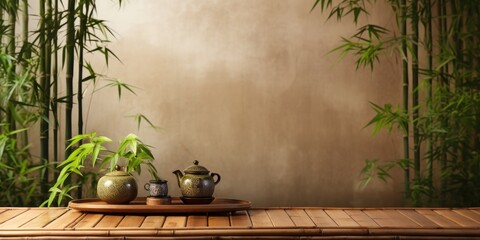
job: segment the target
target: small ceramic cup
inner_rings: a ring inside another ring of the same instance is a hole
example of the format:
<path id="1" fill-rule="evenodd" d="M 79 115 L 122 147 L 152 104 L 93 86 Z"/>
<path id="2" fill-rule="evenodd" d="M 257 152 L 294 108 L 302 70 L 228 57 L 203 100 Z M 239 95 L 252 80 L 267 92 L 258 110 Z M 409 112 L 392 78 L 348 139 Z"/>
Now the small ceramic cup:
<path id="1" fill-rule="evenodd" d="M 168 195 L 168 191 L 167 180 L 163 180 L 159 179 L 160 180 L 150 180 L 148 184 L 147 182 L 144 186 L 145 190 L 149 191 L 150 195 L 149 197 L 161 198 L 169 196 Z"/>

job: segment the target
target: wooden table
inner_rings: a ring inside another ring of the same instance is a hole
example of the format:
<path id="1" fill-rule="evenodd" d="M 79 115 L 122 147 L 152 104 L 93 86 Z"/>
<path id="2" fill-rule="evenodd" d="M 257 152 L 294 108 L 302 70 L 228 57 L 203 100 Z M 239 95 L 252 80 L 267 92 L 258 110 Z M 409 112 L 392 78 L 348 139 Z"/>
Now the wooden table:
<path id="1" fill-rule="evenodd" d="M 324 208 L 279 208 L 253 209 L 234 213 L 200 214 L 138 215 L 86 213 L 66 208 L 0 208 L 0 238 L 25 239 L 62 239 L 66 238 L 85 239 L 233 239 L 268 238 L 272 239 L 297 238 L 328 239 L 363 239 L 367 238 L 384 239 L 480 239 L 480 208 L 446 209 L 414 209 L 400 208 L 396 209 Z"/>

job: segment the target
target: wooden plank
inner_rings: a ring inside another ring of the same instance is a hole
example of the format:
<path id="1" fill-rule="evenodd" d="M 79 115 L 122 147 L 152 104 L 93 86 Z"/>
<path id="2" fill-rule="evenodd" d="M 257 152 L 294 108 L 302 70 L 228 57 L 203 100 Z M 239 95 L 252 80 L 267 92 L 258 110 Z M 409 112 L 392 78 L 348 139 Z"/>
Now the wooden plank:
<path id="1" fill-rule="evenodd" d="M 478 223 L 471 219 L 457 213 L 451 210 L 443 209 L 438 209 L 433 211 L 441 215 L 458 224 L 461 226 L 466 227 L 478 227 Z"/>
<path id="2" fill-rule="evenodd" d="M 316 225 L 303 209 L 287 209 L 286 212 L 294 223 L 296 225 L 294 226 L 303 227 L 312 227 Z"/>
<path id="3" fill-rule="evenodd" d="M 124 216 L 120 215 L 104 215 L 102 219 L 95 225 L 95 228 L 115 228 L 122 220 Z"/>
<path id="4" fill-rule="evenodd" d="M 19 215 L 28 210 L 29 209 L 8 209 L 10 210 L 3 211 L 0 215 L 0 223 L 2 223 L 6 221 Z"/>
<path id="5" fill-rule="evenodd" d="M 102 219 L 103 215 L 104 214 L 98 214 L 86 213 L 83 218 L 74 225 L 73 228 L 83 229 L 92 228 Z"/>
<path id="6" fill-rule="evenodd" d="M 165 216 L 146 216 L 145 219 L 140 227 L 143 228 L 160 228 L 162 227 L 165 220 Z"/>
<path id="7" fill-rule="evenodd" d="M 230 217 L 227 215 L 221 215 L 215 214 L 217 215 L 212 215 L 208 216 L 208 227 L 230 227 Z"/>
<path id="8" fill-rule="evenodd" d="M 167 216 L 164 223 L 163 228 L 181 228 L 185 227 L 186 222 L 187 218 L 186 216 Z"/>
<path id="9" fill-rule="evenodd" d="M 478 214 L 480 214 L 480 209 L 469 209 L 472 211 Z"/>
<path id="10" fill-rule="evenodd" d="M 40 209 L 36 208 L 38 209 L 30 209 L 0 224 L 0 229 L 16 229 L 27 223 L 38 216 L 42 214 L 47 210 L 45 209 Z"/>
<path id="11" fill-rule="evenodd" d="M 21 228 L 30 229 L 40 229 L 44 227 L 51 222 L 67 212 L 69 210 L 62 208 L 58 208 L 60 209 L 50 209 L 46 211 L 31 221 L 21 226 Z"/>
<path id="12" fill-rule="evenodd" d="M 328 209 L 324 211 L 336 222 L 339 227 L 359 227 L 359 224 L 346 213 L 343 210 L 339 209 Z"/>
<path id="13" fill-rule="evenodd" d="M 424 228 L 440 228 L 440 225 L 437 224 L 432 221 L 423 215 L 419 213 L 413 209 L 401 209 L 397 211 L 399 212 L 413 221 Z"/>
<path id="14" fill-rule="evenodd" d="M 117 228 L 137 228 L 141 226 L 145 218 L 145 216 L 127 215 L 123 218 L 123 220 L 118 224 Z"/>
<path id="15" fill-rule="evenodd" d="M 230 216 L 230 222 L 232 227 L 248 227 L 252 226 L 252 224 L 249 216 L 247 212 L 248 211 L 237 211 Z"/>
<path id="16" fill-rule="evenodd" d="M 69 226 L 73 226 L 75 223 L 77 221 L 85 214 L 81 212 L 74 210 L 68 210 L 66 213 L 51 222 L 44 227 L 44 229 L 64 229 L 68 227 Z"/>
<path id="17" fill-rule="evenodd" d="M 364 210 L 364 213 L 376 222 L 379 226 L 384 227 L 390 227 L 395 226 L 395 221 L 392 221 L 392 220 L 384 211 L 376 209 L 370 209 L 368 210 Z"/>
<path id="18" fill-rule="evenodd" d="M 190 215 L 189 217 L 188 215 L 186 226 L 189 227 L 206 227 L 208 226 L 208 222 L 207 217 L 206 215 Z"/>
<path id="19" fill-rule="evenodd" d="M 334 220 L 329 217 L 328 214 L 326 214 L 324 210 L 320 209 L 306 209 L 305 211 L 316 225 L 316 226 L 321 227 L 338 227 Z"/>
<path id="20" fill-rule="evenodd" d="M 417 212 L 443 228 L 457 228 L 461 226 L 458 224 L 452 221 L 451 221 L 443 216 L 438 214 L 432 210 L 430 209 L 416 209 Z"/>
<path id="21" fill-rule="evenodd" d="M 387 213 L 387 215 L 391 217 L 392 221 L 394 221 L 395 225 L 398 227 L 413 228 L 417 228 L 422 227 L 414 221 L 413 221 L 409 218 L 406 216 L 402 214 L 397 210 L 393 209 L 387 209 L 385 210 L 381 210 Z"/>
<path id="22" fill-rule="evenodd" d="M 412 228 L 417 228 L 421 226 L 417 224 L 413 221 L 407 217 L 403 215 L 396 210 L 388 209 L 383 210 L 377 209 L 373 210 L 364 210 L 364 214 L 365 213 L 377 223 L 382 227 L 389 227 Z"/>
<path id="23" fill-rule="evenodd" d="M 457 213 L 469 218 L 480 224 L 480 213 L 475 213 L 477 212 L 467 209 L 455 209 L 454 211 Z"/>
<path id="24" fill-rule="evenodd" d="M 379 226 L 374 220 L 367 215 L 361 210 L 357 210 L 349 209 L 350 210 L 345 210 L 345 213 L 349 215 L 354 221 L 358 223 L 359 226 L 363 227 L 378 228 Z"/>
<path id="25" fill-rule="evenodd" d="M 273 224 L 270 219 L 268 215 L 265 210 L 261 210 L 260 209 L 256 210 L 248 210 L 248 213 L 250 217 L 251 222 L 253 227 L 273 227 Z"/>
<path id="26" fill-rule="evenodd" d="M 281 209 L 268 209 L 266 211 L 271 221 L 275 227 L 291 227 L 295 226 L 295 225 L 288 214 L 287 214 L 285 210 Z"/>

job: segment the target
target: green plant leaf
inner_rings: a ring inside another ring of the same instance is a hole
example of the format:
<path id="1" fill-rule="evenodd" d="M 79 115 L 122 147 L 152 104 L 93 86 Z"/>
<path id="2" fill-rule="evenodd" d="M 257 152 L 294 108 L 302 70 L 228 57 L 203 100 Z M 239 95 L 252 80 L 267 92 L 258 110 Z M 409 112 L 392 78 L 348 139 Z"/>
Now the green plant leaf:
<path id="1" fill-rule="evenodd" d="M 153 124 L 146 116 L 140 113 L 138 113 L 135 115 L 128 116 L 134 118 L 136 123 L 137 123 L 137 130 L 139 130 L 141 125 L 142 121 L 146 121 L 149 125 L 151 127 L 155 129 L 159 128 Z"/>
<path id="2" fill-rule="evenodd" d="M 122 93 L 122 89 L 124 89 L 136 95 L 135 91 L 133 90 L 134 86 L 126 83 L 121 82 L 119 79 L 111 79 L 113 80 L 108 80 L 110 83 L 104 86 L 97 90 L 98 91 L 104 88 L 108 87 L 112 87 L 117 89 L 119 99 L 121 99 Z"/>

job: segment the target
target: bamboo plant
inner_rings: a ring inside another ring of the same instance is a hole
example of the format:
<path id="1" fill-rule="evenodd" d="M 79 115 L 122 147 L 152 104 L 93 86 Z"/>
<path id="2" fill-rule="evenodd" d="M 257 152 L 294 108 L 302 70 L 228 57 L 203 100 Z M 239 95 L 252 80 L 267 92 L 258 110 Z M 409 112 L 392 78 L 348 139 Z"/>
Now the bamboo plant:
<path id="1" fill-rule="evenodd" d="M 364 183 L 368 184 L 375 176 L 385 180 L 391 177 L 390 172 L 397 166 L 404 170 L 405 194 L 406 202 L 414 205 L 457 206 L 472 206 L 480 204 L 480 116 L 480 49 L 478 45 L 480 41 L 480 6 L 476 0 L 388 0 L 393 12 L 397 17 L 398 28 L 389 29 L 385 27 L 369 23 L 359 27 L 357 33 L 350 38 L 343 38 L 343 42 L 336 50 L 341 51 L 341 56 L 351 52 L 358 57 L 356 66 L 370 67 L 373 71 L 373 66 L 381 63 L 381 55 L 392 52 L 402 59 L 402 85 L 403 99 L 401 107 L 396 107 L 392 104 L 371 104 L 376 114 L 367 125 L 373 127 L 375 133 L 384 128 L 390 130 L 397 128 L 403 132 L 403 158 L 382 163 L 378 160 L 367 160 L 365 167 L 362 171 Z M 376 6 L 377 0 L 342 0 L 335 3 L 331 0 L 315 0 L 313 8 L 320 6 L 322 11 L 328 11 L 329 18 L 336 16 L 338 20 L 352 14 L 354 24 L 358 24 L 359 18 L 369 14 L 369 10 Z M 438 25 L 438 31 L 432 28 Z M 420 36 L 420 31 L 426 34 Z M 412 177 L 410 170 L 414 172 Z"/>
<path id="2" fill-rule="evenodd" d="M 94 54 L 104 55 L 107 64 L 110 56 L 118 57 L 107 47 L 114 32 L 100 19 L 96 18 L 96 0 L 40 0 L 38 9 L 32 9 L 27 0 L 0 0 L 0 170 L 0 179 L 6 188 L 0 187 L 0 204 L 14 206 L 39 205 L 50 194 L 49 190 L 60 174 L 56 166 L 60 164 L 64 149 L 69 146 L 65 154 L 66 160 L 75 148 L 69 141 L 76 134 L 82 135 L 85 127 L 83 123 L 85 119 L 82 96 L 86 83 L 93 82 L 96 87 L 98 80 L 108 80 L 109 78 L 95 71 L 95 67 L 88 63 L 88 57 Z M 31 141 L 40 142 L 40 153 L 30 154 L 29 146 Z M 118 80 L 113 83 L 109 82 L 104 85 L 132 90 L 130 86 Z M 29 138 L 28 129 L 39 126 L 40 138 L 36 139 Z M 80 185 L 85 179 L 81 177 L 66 180 L 70 185 Z M 66 94 L 60 96 L 59 89 L 60 81 L 65 82 Z M 37 28 L 29 30 L 30 21 L 38 22 Z M 74 106 L 78 106 L 78 119 L 73 119 Z M 82 187 L 77 192 L 72 194 L 81 197 Z M 66 111 L 62 114 L 58 112 L 63 106 Z M 59 132 L 64 132 L 65 136 L 59 136 Z M 66 119 L 59 119 L 63 114 Z"/>

